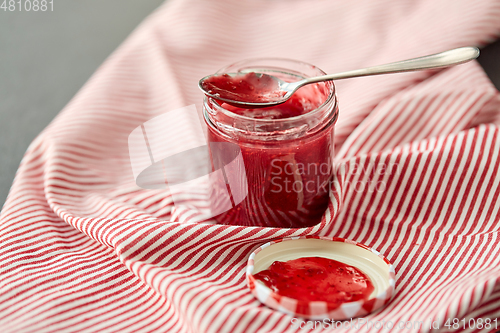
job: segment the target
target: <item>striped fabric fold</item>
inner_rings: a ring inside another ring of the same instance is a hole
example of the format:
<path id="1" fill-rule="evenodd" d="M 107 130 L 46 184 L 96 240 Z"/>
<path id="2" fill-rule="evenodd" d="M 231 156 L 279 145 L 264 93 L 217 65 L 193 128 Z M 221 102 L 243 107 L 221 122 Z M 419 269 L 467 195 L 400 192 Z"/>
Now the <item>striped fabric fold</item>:
<path id="1" fill-rule="evenodd" d="M 127 137 L 136 127 L 160 114 L 193 104 L 201 111 L 202 95 L 197 86 L 198 79 L 233 62 L 252 57 L 286 57 L 313 63 L 329 73 L 415 57 L 467 45 L 483 46 L 500 35 L 500 0 L 337 1 L 271 0 L 235 1 L 170 0 L 149 16 L 107 60 L 55 120 L 31 144 L 22 161 L 0 218 L 0 332 L 273 332 L 332 331 L 320 325 L 313 328 L 258 303 L 245 284 L 245 268 L 249 254 L 260 245 L 278 238 L 311 235 L 348 238 L 380 251 L 395 265 L 397 276 L 396 295 L 385 308 L 364 318 L 375 326 L 347 327 L 346 332 L 388 332 L 387 322 L 413 332 L 445 331 L 492 332 L 500 329 L 500 95 L 476 61 L 446 69 L 343 80 L 336 83 L 340 114 L 336 127 L 336 175 L 329 206 L 320 224 L 304 229 L 243 227 L 198 223 L 192 210 L 175 210 L 170 192 L 160 189 L 143 190 L 135 184 L 128 152 Z"/>

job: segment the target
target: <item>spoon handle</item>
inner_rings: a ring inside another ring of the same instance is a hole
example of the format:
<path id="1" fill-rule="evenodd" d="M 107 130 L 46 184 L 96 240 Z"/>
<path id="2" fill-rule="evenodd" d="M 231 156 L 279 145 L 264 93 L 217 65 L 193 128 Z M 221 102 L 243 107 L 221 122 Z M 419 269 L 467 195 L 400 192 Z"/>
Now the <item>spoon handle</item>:
<path id="1" fill-rule="evenodd" d="M 479 56 L 479 49 L 475 47 L 462 47 L 431 55 L 376 66 L 334 74 L 315 77 L 299 81 L 301 86 L 306 84 L 330 80 L 334 80 L 357 77 L 372 75 L 392 73 L 404 72 L 443 67 L 463 63 L 474 59 Z"/>

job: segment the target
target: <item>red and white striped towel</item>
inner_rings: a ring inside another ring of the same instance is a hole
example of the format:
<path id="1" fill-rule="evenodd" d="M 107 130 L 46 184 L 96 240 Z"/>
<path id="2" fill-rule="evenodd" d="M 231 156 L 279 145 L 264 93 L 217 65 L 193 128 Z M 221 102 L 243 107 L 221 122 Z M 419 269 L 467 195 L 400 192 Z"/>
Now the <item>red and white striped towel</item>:
<path id="1" fill-rule="evenodd" d="M 149 17 L 105 63 L 67 107 L 30 146 L 22 162 L 0 219 L 0 332 L 90 331 L 155 332 L 270 332 L 295 331 L 290 317 L 260 305 L 245 286 L 245 261 L 252 250 L 270 240 L 287 236 L 312 235 L 347 237 L 377 249 L 395 264 L 397 275 L 397 295 L 382 311 L 368 316 L 366 320 L 396 323 L 426 321 L 420 331 L 428 331 L 430 320 L 443 329 L 448 319 L 458 318 L 469 324 L 469 318 L 495 319 L 500 316 L 500 97 L 476 61 L 442 70 L 353 79 L 337 82 L 341 113 L 336 128 L 337 162 L 358 168 L 338 168 L 339 183 L 321 225 L 305 229 L 272 229 L 189 223 L 189 217 L 178 213 L 171 222 L 172 200 L 163 190 L 142 190 L 135 185 L 128 156 L 127 137 L 135 127 L 164 112 L 192 104 L 201 105 L 202 96 L 197 87 L 198 79 L 232 62 L 251 57 L 285 57 L 310 62 L 330 73 L 419 56 L 465 45 L 484 45 L 500 34 L 500 0 L 382 0 L 378 1 L 234 0 L 210 1 L 192 0 L 171 0 Z M 348 184 L 384 181 L 384 191 L 353 191 Z M 384 163 L 398 166 L 396 172 L 370 172 L 368 167 Z M 478 331 L 495 331 L 484 325 Z M 365 327 L 353 331 L 378 331 Z"/>

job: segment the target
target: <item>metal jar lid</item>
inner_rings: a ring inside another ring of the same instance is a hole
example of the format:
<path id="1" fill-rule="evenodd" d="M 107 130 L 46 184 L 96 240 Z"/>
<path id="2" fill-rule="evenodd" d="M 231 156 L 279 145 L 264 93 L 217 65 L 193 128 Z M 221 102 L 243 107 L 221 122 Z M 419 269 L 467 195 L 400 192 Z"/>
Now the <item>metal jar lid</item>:
<path id="1" fill-rule="evenodd" d="M 293 316 L 317 320 L 325 319 L 340 320 L 363 316 L 384 306 L 391 300 L 395 290 L 395 272 L 394 267 L 385 257 L 375 250 L 364 245 L 344 238 L 331 238 L 316 236 L 305 236 L 280 239 L 265 244 L 256 249 L 249 257 L 246 274 L 247 284 L 254 296 L 261 302 L 271 308 Z M 334 306 L 323 301 L 317 301 L 305 302 L 277 294 L 259 280 L 255 279 L 254 274 L 266 269 L 275 261 L 287 261 L 302 257 L 322 257 L 335 260 L 358 268 L 370 278 L 375 288 L 368 299 L 344 303 L 339 306 Z"/>

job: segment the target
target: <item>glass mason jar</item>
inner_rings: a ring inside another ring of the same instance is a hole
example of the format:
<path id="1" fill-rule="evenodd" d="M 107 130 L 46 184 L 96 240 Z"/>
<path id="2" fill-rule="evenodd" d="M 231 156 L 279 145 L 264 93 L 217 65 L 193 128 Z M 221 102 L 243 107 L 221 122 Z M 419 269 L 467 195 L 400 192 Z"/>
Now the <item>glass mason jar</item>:
<path id="1" fill-rule="evenodd" d="M 258 109 L 239 109 L 206 96 L 204 100 L 203 114 L 208 128 L 208 137 L 209 147 L 215 143 L 231 143 L 238 146 L 244 163 L 245 182 L 239 182 L 247 187 L 243 200 L 233 201 L 232 208 L 214 217 L 218 223 L 248 226 L 281 227 L 297 228 L 312 226 L 320 222 L 322 216 L 328 206 L 330 186 L 333 177 L 334 125 L 338 116 L 338 106 L 333 82 L 329 81 L 305 86 L 299 89 L 285 105 Z M 297 81 L 307 77 L 317 76 L 326 74 L 322 70 L 310 64 L 286 59 L 263 59 L 241 61 L 222 69 L 217 73 L 252 72 L 260 72 L 276 76 L 288 82 Z M 220 153 L 211 148 L 212 167 L 220 164 Z M 212 186 L 226 187 L 229 191 L 229 185 L 217 183 Z M 226 174 L 226 179 L 240 177 Z M 214 193 L 221 192 L 215 187 Z"/>

